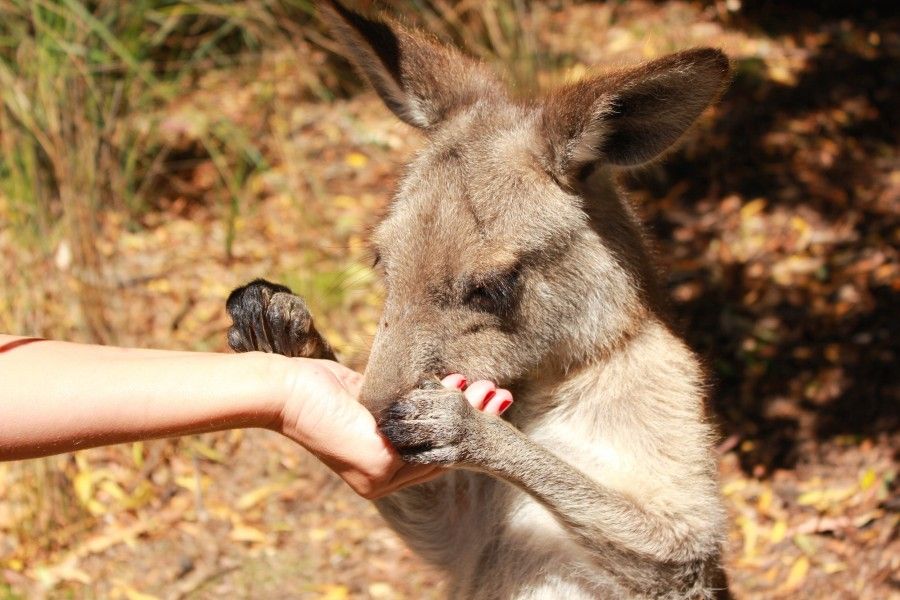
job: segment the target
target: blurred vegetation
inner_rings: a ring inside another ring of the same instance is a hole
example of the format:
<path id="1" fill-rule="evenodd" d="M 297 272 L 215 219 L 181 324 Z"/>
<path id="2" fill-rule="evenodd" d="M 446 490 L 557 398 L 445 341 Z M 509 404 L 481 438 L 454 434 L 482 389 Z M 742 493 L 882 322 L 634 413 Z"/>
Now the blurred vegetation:
<path id="1" fill-rule="evenodd" d="M 260 67 L 265 51 L 290 49 L 303 64 L 298 98 L 328 99 L 361 87 L 314 16 L 314 2 L 302 0 L 258 0 L 250 2 L 145 0 L 135 2 L 62 0 L 1 0 L 0 5 L 0 121 L 3 149 L 0 159 L 0 189 L 8 204 L 5 213 L 19 240 L 49 253 L 63 237 L 69 240 L 76 269 L 81 272 L 78 295 L 91 339 L 112 342 L 116 337 L 106 316 L 103 290 L 98 285 L 103 262 L 93 242 L 97 234 L 96 211 L 110 208 L 124 211 L 129 229 L 139 227 L 140 218 L 159 198 L 159 187 L 176 183 L 178 173 L 208 159 L 214 165 L 221 217 L 228 227 L 223 250 L 230 261 L 236 228 L 250 173 L 268 166 L 252 131 L 226 113 L 188 114 L 190 123 L 165 123 L 168 108 L 210 71 L 238 69 L 247 74 Z M 513 66 L 514 80 L 532 81 L 538 59 L 525 0 L 510 0 L 461 6 L 438 0 L 431 2 L 393 2 L 395 8 L 428 25 L 441 37 L 461 44 L 480 57 Z"/>
<path id="2" fill-rule="evenodd" d="M 153 202 L 149 190 L 172 165 L 172 154 L 182 150 L 160 130 L 162 111 L 209 70 L 259 66 L 263 50 L 291 47 L 302 53 L 306 63 L 303 96 L 327 99 L 360 86 L 341 60 L 315 52 L 335 50 L 314 17 L 313 2 L 298 0 L 268 0 L 247 2 L 146 0 L 124 3 L 111 0 L 87 3 L 76 0 L 3 0 L 0 4 L 0 81 L 4 151 L 0 165 L 0 188 L 10 200 L 10 211 L 16 231 L 43 245 L 52 240 L 54 224 L 63 223 L 83 238 L 92 232 L 85 216 L 103 207 L 125 208 L 135 219 Z M 539 57 L 529 28 L 525 0 L 508 0 L 457 7 L 441 0 L 430 2 L 394 2 L 395 8 L 410 9 L 440 37 L 462 44 L 482 58 L 513 66 L 514 78 L 524 82 L 532 80 Z M 239 196 L 248 170 L 264 166 L 264 159 L 241 126 L 224 116 L 193 132 L 194 153 L 214 159 L 222 188 L 233 197 Z"/>
<path id="3" fill-rule="evenodd" d="M 623 178 L 655 236 L 674 307 L 689 343 L 706 357 L 714 383 L 713 403 L 723 428 L 721 470 L 733 521 L 728 562 L 738 597 L 883 597 L 897 587 L 897 355 L 900 225 L 900 22 L 887 3 L 694 1 L 388 0 L 380 6 L 491 63 L 523 94 L 584 75 L 591 67 L 627 63 L 698 45 L 721 46 L 733 58 L 734 82 L 722 100 L 666 161 Z M 83 341 L 223 351 L 224 299 L 231 288 L 259 275 L 283 282 L 307 297 L 323 328 L 351 365 L 361 367 L 382 299 L 366 248 L 366 231 L 385 208 L 402 163 L 419 142 L 363 86 L 315 16 L 313 0 L 185 1 L 0 0 L 0 277 L 0 330 Z M 386 531 L 370 506 L 354 498 L 290 445 L 256 432 L 236 432 L 94 450 L 0 467 L 0 597 L 274 597 L 291 589 L 308 598 L 427 598 L 439 593 L 436 580 Z"/>

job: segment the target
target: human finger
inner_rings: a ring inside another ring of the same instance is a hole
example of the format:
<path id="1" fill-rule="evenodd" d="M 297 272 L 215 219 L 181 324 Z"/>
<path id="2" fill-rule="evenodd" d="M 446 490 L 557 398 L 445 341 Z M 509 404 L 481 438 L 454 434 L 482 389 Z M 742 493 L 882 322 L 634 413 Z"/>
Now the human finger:
<path id="1" fill-rule="evenodd" d="M 486 380 L 479 380 L 468 386 L 464 393 L 467 400 L 473 407 L 479 410 L 483 410 L 486 404 L 493 398 L 496 393 L 496 387 L 494 383 Z"/>
<path id="2" fill-rule="evenodd" d="M 485 413 L 496 415 L 500 415 L 508 409 L 513 402 L 513 398 L 511 392 L 505 389 L 497 389 L 494 395 L 487 402 L 484 408 Z"/>
<path id="3" fill-rule="evenodd" d="M 448 389 L 455 389 L 464 390 L 467 385 L 467 379 L 461 374 L 457 373 L 453 373 L 448 375 L 441 380 L 441 384 Z"/>

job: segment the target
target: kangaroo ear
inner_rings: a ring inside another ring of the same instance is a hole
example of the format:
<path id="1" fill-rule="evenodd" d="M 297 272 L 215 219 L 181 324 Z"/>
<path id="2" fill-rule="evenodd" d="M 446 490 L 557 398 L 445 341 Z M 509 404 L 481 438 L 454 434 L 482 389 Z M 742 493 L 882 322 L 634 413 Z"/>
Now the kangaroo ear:
<path id="1" fill-rule="evenodd" d="M 670 55 L 635 68 L 588 79 L 564 87 L 548 98 L 543 108 L 542 127 L 550 147 L 551 167 L 557 174 L 568 179 L 577 175 L 589 164 L 599 161 L 614 165 L 629 166 L 638 165 L 652 160 L 673 144 L 719 94 L 728 78 L 729 66 L 726 56 L 718 49 L 702 48 Z"/>
<path id="2" fill-rule="evenodd" d="M 392 21 L 383 22 L 369 19 L 346 8 L 334 0 L 323 4 L 322 14 L 337 40 L 342 43 L 358 69 L 373 86 L 390 110 L 406 123 L 422 129 L 432 128 L 453 112 L 485 96 L 499 93 L 501 85 L 483 65 L 452 48 L 439 43 L 418 32 L 410 31 Z"/>

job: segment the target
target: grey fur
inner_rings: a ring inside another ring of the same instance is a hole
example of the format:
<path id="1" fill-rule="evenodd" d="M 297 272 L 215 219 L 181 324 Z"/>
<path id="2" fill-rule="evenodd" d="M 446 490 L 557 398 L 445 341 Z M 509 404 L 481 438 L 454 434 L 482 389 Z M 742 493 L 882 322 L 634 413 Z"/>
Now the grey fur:
<path id="1" fill-rule="evenodd" d="M 399 117 L 425 131 L 429 143 L 410 163 L 389 212 L 373 234 L 388 294 L 366 373 L 362 400 L 378 417 L 381 428 L 408 461 L 449 466 L 446 476 L 375 501 L 381 513 L 415 550 L 449 575 L 452 598 L 711 598 L 721 586 L 720 549 L 726 516 L 718 492 L 713 429 L 704 416 L 704 382 L 698 360 L 661 318 L 654 274 L 634 212 L 613 182 L 613 167 L 646 162 L 668 148 L 718 94 L 728 76 L 728 62 L 717 49 L 685 51 L 627 70 L 595 76 L 535 101 L 514 101 L 482 65 L 392 21 L 380 26 L 336 5 L 323 13 L 355 62 Z M 473 410 L 459 393 L 434 385 L 438 376 L 460 371 L 471 380 L 490 379 L 514 392 L 515 404 L 502 420 Z"/>

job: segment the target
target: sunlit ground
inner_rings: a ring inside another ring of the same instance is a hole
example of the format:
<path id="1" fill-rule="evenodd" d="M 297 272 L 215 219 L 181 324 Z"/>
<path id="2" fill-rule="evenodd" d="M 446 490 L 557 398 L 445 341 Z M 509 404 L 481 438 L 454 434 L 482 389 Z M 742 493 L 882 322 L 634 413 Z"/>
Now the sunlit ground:
<path id="1" fill-rule="evenodd" d="M 578 77 L 587 65 L 629 62 L 704 43 L 723 47 L 734 60 L 735 78 L 728 94 L 663 166 L 647 168 L 625 180 L 654 234 L 677 316 L 690 343 L 705 357 L 713 382 L 712 405 L 722 426 L 722 485 L 732 519 L 726 562 L 735 594 L 747 598 L 886 598 L 897 593 L 900 552 L 895 452 L 898 446 L 896 354 L 900 180 L 897 157 L 898 21 L 797 13 L 795 21 L 770 14 L 730 14 L 725 4 L 635 2 L 616 6 L 563 4 L 562 11 L 536 10 L 533 45 L 554 57 L 534 72 L 541 82 Z M 41 228 L 24 210 L 13 186 L 0 187 L 0 331 L 149 347 L 224 351 L 224 299 L 233 287 L 259 276 L 287 284 L 307 298 L 323 330 L 351 365 L 362 367 L 382 296 L 365 243 L 367 230 L 385 207 L 401 165 L 422 140 L 393 118 L 370 93 L 328 103 L 303 92 L 309 56 L 268 48 L 259 65 L 210 71 L 151 118 L 169 153 L 138 211 L 112 203 L 95 210 L 49 210 L 57 221 Z M 99 449 L 37 461 L 0 465 L 0 597 L 125 598 L 427 598 L 440 596 L 440 576 L 426 569 L 384 525 L 375 512 L 300 449 L 268 432 L 247 430 Z M 232 178 L 233 159 L 203 145 L 211 124 L 224 119 L 264 158 Z M 139 115 L 120 126 L 141 128 Z"/>

